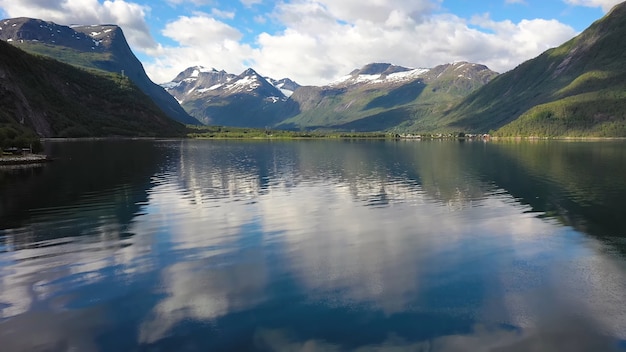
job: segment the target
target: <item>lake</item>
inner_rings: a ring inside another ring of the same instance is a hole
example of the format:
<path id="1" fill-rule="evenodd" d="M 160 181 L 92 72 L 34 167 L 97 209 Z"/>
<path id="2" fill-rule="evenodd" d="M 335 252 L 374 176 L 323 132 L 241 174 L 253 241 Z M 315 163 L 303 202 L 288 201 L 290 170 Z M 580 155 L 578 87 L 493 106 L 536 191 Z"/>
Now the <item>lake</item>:
<path id="1" fill-rule="evenodd" d="M 56 161 L 42 166 L 0 170 L 0 350 L 5 351 L 557 351 L 626 351 L 626 142 L 338 141 L 136 141 L 46 142 L 45 149 Z"/>

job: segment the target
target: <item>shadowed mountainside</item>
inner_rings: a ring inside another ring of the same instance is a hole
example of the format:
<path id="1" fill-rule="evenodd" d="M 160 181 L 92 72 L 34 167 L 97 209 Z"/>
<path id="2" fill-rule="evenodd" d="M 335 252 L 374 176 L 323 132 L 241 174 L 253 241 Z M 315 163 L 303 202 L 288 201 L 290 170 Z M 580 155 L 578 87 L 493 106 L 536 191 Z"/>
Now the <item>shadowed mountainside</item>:
<path id="1" fill-rule="evenodd" d="M 79 67 L 96 69 L 118 74 L 122 74 L 130 79 L 164 111 L 166 115 L 175 120 L 187 124 L 200 124 L 197 120 L 184 111 L 172 96 L 161 87 L 151 81 L 145 72 L 141 63 L 132 52 L 120 27 L 115 25 L 65 26 L 37 19 L 25 18 L 0 19 L 0 38 L 28 52 L 48 56 L 60 61 Z"/>
<path id="2" fill-rule="evenodd" d="M 184 134 L 185 126 L 167 117 L 135 84 L 125 77 L 100 71 L 87 71 L 46 57 L 31 55 L 0 40 L 0 139 L 4 146 L 23 144 L 35 135 L 45 137 L 88 137 L 111 136 L 172 136 Z"/>

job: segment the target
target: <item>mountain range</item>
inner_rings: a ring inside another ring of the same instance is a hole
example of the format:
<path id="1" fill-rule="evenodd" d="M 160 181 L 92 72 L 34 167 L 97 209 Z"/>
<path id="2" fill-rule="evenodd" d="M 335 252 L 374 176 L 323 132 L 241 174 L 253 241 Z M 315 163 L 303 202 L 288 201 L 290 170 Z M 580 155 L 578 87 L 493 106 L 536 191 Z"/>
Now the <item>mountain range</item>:
<path id="1" fill-rule="evenodd" d="M 439 132 L 488 132 L 504 136 L 626 136 L 626 13 L 626 2 L 618 5 L 576 37 L 556 48 L 551 49 L 503 74 L 497 74 L 479 63 L 457 62 L 426 68 L 409 68 L 386 63 L 367 64 L 324 86 L 301 86 L 287 77 L 279 80 L 264 76 L 250 68 L 239 74 L 195 66 L 184 70 L 171 81 L 158 86 L 149 80 L 140 63 L 131 52 L 120 28 L 113 25 L 81 26 L 62 26 L 39 20 L 20 18 L 0 21 L 0 38 L 29 52 L 47 56 L 73 65 L 91 74 L 99 72 L 100 77 L 127 79 L 143 91 L 169 116 L 184 123 L 202 123 L 216 125 L 301 130 Z M 77 101 L 88 100 L 86 96 L 76 95 Z M 2 104 L 11 104 L 13 99 L 1 99 Z"/>
<path id="2" fill-rule="evenodd" d="M 437 66 L 431 69 L 412 69 L 387 63 L 373 63 L 356 70 L 334 82 L 322 87 L 302 86 L 287 78 L 277 80 L 263 76 L 250 68 L 238 75 L 197 66 L 188 68 L 179 74 L 173 80 L 162 85 L 190 114 L 206 124 L 248 127 L 271 127 L 281 129 L 319 129 L 373 131 L 406 128 L 419 122 L 424 126 L 431 122 L 433 130 L 437 123 L 428 119 L 429 115 L 448 107 L 477 88 L 487 83 L 497 75 L 485 66 L 464 62 Z"/>
<path id="3" fill-rule="evenodd" d="M 363 131 L 396 130 L 401 131 L 412 130 L 432 131 L 438 129 L 438 122 L 432 118 L 437 116 L 476 89 L 486 84 L 498 74 L 483 65 L 465 62 L 459 62 L 437 66 L 429 69 L 423 68 L 412 69 L 385 63 L 373 63 L 356 70 L 334 82 L 322 87 L 302 87 L 296 90 L 291 97 L 289 109 L 292 116 L 282 121 L 278 126 L 285 128 L 316 128 Z"/>
<path id="4" fill-rule="evenodd" d="M 191 114 L 205 124 L 247 127 L 257 127 L 272 126 L 281 121 L 285 103 L 293 91 L 298 88 L 298 84 L 289 79 L 276 80 L 269 78 L 264 78 L 251 68 L 237 75 L 197 66 L 188 68 L 179 74 L 172 81 L 161 85 Z"/>

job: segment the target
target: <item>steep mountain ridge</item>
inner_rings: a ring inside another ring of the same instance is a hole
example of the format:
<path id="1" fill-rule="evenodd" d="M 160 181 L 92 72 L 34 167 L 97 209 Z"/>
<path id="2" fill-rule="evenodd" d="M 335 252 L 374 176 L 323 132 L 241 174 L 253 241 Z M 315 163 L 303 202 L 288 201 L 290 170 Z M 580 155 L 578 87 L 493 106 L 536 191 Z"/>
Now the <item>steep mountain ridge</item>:
<path id="1" fill-rule="evenodd" d="M 0 139 L 5 146 L 12 144 L 24 144 L 14 139 L 19 136 L 62 137 L 142 136 L 179 136 L 184 134 L 185 126 L 167 117 L 130 79 L 108 73 L 94 73 L 42 56 L 34 56 L 0 40 Z"/>
<path id="2" fill-rule="evenodd" d="M 49 56 L 62 62 L 81 67 L 101 70 L 124 75 L 130 79 L 160 107 L 168 116 L 177 121 L 189 124 L 199 124 L 197 120 L 184 111 L 172 96 L 167 93 L 164 89 L 150 80 L 144 70 L 142 65 L 131 50 L 120 27 L 116 25 L 81 25 L 65 26 L 41 20 L 23 17 L 0 20 L 0 38 L 28 52 Z"/>
<path id="3" fill-rule="evenodd" d="M 505 135 L 574 136 L 626 136 L 626 46 L 626 3 L 621 3 L 579 35 L 560 46 L 546 51 L 537 57 L 523 63 L 513 70 L 501 75 L 482 88 L 475 91 L 457 106 L 449 111 L 443 119 L 449 128 L 471 131 L 499 130 L 495 134 Z"/>

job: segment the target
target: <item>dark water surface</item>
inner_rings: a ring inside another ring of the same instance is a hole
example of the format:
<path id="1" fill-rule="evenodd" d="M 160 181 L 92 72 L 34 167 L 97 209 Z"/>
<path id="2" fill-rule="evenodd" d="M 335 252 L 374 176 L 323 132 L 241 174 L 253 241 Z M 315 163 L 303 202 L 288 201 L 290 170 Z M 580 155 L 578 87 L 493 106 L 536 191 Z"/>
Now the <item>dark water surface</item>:
<path id="1" fill-rule="evenodd" d="M 0 351 L 550 351 L 601 351 L 626 350 L 626 142 L 540 142 L 534 143 L 331 141 L 272 142 L 202 141 L 93 141 L 48 143 L 45 148 L 59 160 L 39 168 L 0 169 Z"/>

